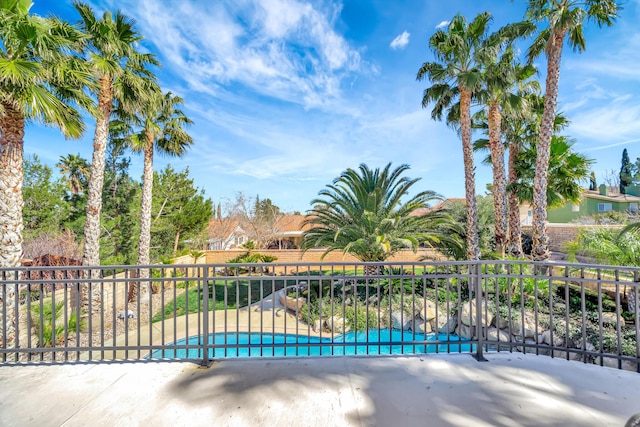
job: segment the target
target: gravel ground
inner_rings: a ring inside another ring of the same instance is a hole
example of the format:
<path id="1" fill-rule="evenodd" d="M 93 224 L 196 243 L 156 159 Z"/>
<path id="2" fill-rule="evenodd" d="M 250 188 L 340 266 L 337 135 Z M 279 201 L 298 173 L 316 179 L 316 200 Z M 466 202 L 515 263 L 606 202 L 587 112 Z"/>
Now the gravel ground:
<path id="1" fill-rule="evenodd" d="M 160 311 L 162 306 L 173 300 L 173 292 L 165 292 L 164 301 L 160 293 L 152 295 L 151 304 L 139 304 L 135 302 L 127 304 L 127 309 L 135 314 L 135 318 L 118 319 L 117 315 L 125 310 L 120 306 L 115 312 L 115 323 L 114 319 L 114 310 L 108 306 L 104 313 L 94 312 L 91 321 L 91 335 L 89 331 L 89 322 L 87 318 L 84 331 L 78 335 L 73 331 L 69 331 L 66 342 L 62 340 L 58 342 L 58 347 L 76 347 L 78 340 L 82 348 L 91 345 L 97 347 L 114 345 L 114 338 L 124 335 L 128 331 L 137 331 L 141 327 L 149 324 L 153 316 Z M 47 352 L 36 352 L 20 355 L 20 362 L 39 361 L 70 361 L 77 360 L 79 353 L 71 351 L 49 351 Z M 26 334 L 20 338 L 25 347 L 29 345 Z M 31 346 L 35 346 L 39 337 L 31 335 Z M 27 328 L 25 319 L 21 328 L 24 332 Z M 177 295 L 181 294 L 184 290 L 178 290 Z"/>

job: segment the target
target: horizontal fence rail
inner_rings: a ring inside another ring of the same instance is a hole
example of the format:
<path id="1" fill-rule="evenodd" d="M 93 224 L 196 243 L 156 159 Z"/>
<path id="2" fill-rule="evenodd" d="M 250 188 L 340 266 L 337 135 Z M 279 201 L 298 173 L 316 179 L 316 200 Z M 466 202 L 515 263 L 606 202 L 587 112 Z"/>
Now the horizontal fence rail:
<path id="1" fill-rule="evenodd" d="M 517 261 L 452 262 L 192 264 L 188 265 L 23 267 L 0 269 L 0 364 L 38 364 L 92 361 L 122 361 L 187 360 L 205 364 L 219 358 L 454 353 L 470 354 L 482 361 L 484 352 L 514 352 L 531 353 L 640 372 L 639 269 L 587 264 L 541 263 Z"/>

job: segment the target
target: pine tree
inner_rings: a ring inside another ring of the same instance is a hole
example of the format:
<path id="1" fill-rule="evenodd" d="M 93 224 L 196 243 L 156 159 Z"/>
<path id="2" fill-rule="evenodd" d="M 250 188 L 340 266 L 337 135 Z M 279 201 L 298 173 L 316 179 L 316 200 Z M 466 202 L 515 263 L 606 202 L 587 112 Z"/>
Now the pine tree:
<path id="1" fill-rule="evenodd" d="M 623 151 L 622 156 L 620 173 L 619 178 L 620 176 L 620 194 L 626 194 L 625 188 L 632 184 L 631 164 L 626 147 Z"/>
<path id="2" fill-rule="evenodd" d="M 593 172 L 591 172 L 590 177 L 590 184 L 589 189 L 590 191 L 594 191 L 598 189 L 595 173 Z"/>

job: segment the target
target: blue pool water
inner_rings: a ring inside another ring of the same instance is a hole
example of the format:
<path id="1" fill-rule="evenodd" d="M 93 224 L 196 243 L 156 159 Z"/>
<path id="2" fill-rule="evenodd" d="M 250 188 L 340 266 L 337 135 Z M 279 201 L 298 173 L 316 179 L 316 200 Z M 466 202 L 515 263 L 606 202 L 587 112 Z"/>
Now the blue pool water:
<path id="1" fill-rule="evenodd" d="M 350 333 L 334 337 L 333 341 L 329 338 L 310 337 L 305 335 L 245 333 L 218 333 L 209 335 L 209 345 L 233 346 L 233 348 L 218 347 L 209 349 L 209 358 L 272 357 L 338 355 L 362 355 L 366 354 L 385 355 L 468 352 L 474 351 L 473 346 L 455 335 L 417 334 L 397 330 L 381 329 L 364 332 Z M 150 358 L 195 359 L 203 357 L 202 348 L 178 348 L 180 349 L 159 350 L 153 351 Z M 199 346 L 201 341 L 200 337 L 195 336 L 188 339 L 182 339 L 170 345 L 183 346 Z M 461 343 L 441 344 L 412 344 L 416 341 L 452 341 Z M 405 344 L 385 345 L 380 343 L 408 342 Z M 360 344 L 368 341 L 368 345 Z"/>

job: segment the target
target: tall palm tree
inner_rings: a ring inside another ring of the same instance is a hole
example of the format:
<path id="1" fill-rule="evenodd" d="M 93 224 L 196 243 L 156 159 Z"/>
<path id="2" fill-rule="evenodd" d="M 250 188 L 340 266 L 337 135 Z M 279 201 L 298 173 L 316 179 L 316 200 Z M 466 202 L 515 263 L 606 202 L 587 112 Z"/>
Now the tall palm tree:
<path id="1" fill-rule="evenodd" d="M 492 192 L 494 201 L 495 219 L 495 231 L 494 235 L 497 253 L 504 257 L 507 243 L 508 220 L 507 207 L 507 192 L 506 187 L 507 181 L 504 158 L 505 154 L 505 147 L 502 136 L 502 126 L 503 113 L 514 115 L 520 114 L 522 110 L 526 109 L 526 100 L 516 89 L 520 89 L 525 81 L 531 78 L 536 72 L 535 67 L 529 65 L 523 66 L 515 62 L 515 53 L 510 43 L 498 60 L 485 64 L 484 79 L 484 90 L 480 91 L 478 97 L 485 106 L 485 115 L 487 123 L 488 136 L 487 145 L 490 151 L 490 162 L 492 166 L 493 178 Z"/>
<path id="2" fill-rule="evenodd" d="M 61 156 L 59 161 L 56 165 L 59 169 L 65 180 L 68 188 L 72 195 L 76 195 L 84 192 L 87 185 L 90 172 L 90 166 L 87 160 L 78 155 L 69 154 L 66 156 Z"/>
<path id="3" fill-rule="evenodd" d="M 503 244 L 506 242 L 505 252 L 512 256 L 523 257 L 519 213 L 520 203 L 515 193 L 510 190 L 517 180 L 517 173 L 513 165 L 525 143 L 530 143 L 531 131 L 534 121 L 534 111 L 531 104 L 532 94 L 540 91 L 538 81 L 530 78 L 537 72 L 532 65 L 522 65 L 514 61 L 513 50 L 508 49 L 502 56 L 498 63 L 489 65 L 485 73 L 485 83 L 487 87 L 480 95 L 486 106 L 474 116 L 474 126 L 485 130 L 490 138 L 479 138 L 474 143 L 474 150 L 490 150 L 490 155 L 482 162 L 492 166 L 494 179 L 492 191 L 494 198 L 494 211 L 499 212 L 502 218 L 496 213 L 496 229 L 499 222 L 508 232 L 508 238 L 504 239 Z M 508 178 L 504 176 L 504 154 L 507 147 L 509 151 L 507 168 Z M 496 230 L 495 235 L 497 251 L 504 255 L 498 246 L 500 232 Z M 493 112 L 493 121 L 489 121 L 491 109 Z M 495 198 L 501 198 L 498 203 Z"/>
<path id="4" fill-rule="evenodd" d="M 31 1 L 27 0 L 0 0 L 0 267 L 11 267 L 19 265 L 22 254 L 22 220 L 23 146 L 26 121 L 33 119 L 58 127 L 66 137 L 79 137 L 85 129 L 80 115 L 74 106 L 87 106 L 88 100 L 82 95 L 83 84 L 90 83 L 90 75 L 83 70 L 83 62 L 71 54 L 71 50 L 83 35 L 75 28 L 54 18 L 44 19 L 30 14 Z M 6 330 L 0 333 L 7 337 L 6 347 L 13 348 L 16 321 L 15 302 L 16 286 L 5 286 L 4 291 L 5 300 L 1 304 L 4 308 L 4 313 L 0 313 L 6 321 Z M 16 273 L 4 273 L 3 281 L 14 278 Z"/>
<path id="5" fill-rule="evenodd" d="M 408 196 L 409 190 L 419 180 L 401 176 L 410 166 L 402 165 L 392 170 L 390 163 L 383 169 L 372 170 L 366 164 L 360 164 L 359 171 L 350 168 L 345 171 L 329 185 L 319 193 L 319 197 L 312 201 L 313 209 L 306 222 L 313 227 L 303 233 L 301 247 L 304 251 L 318 247 L 326 248 L 323 257 L 331 251 L 340 250 L 345 254 L 350 253 L 365 263 L 383 261 L 401 249 L 410 248 L 416 251 L 421 243 L 445 252 L 449 248 L 460 248 L 460 242 L 456 240 L 453 233 L 447 235 L 446 230 L 456 230 L 457 225 L 444 210 L 433 210 L 421 216 L 411 214 L 417 209 L 426 207 L 429 202 L 441 200 L 440 196 L 431 191 L 423 191 L 410 198 L 407 202 L 402 203 L 401 199 Z"/>
<path id="6" fill-rule="evenodd" d="M 417 80 L 428 79 L 433 85 L 424 91 L 422 104 L 424 109 L 432 102 L 436 102 L 431 115 L 434 120 L 441 120 L 446 110 L 448 124 L 455 124 L 459 116 L 465 174 L 465 188 L 467 216 L 466 222 L 467 256 L 470 260 L 478 259 L 480 254 L 478 241 L 474 162 L 471 135 L 471 103 L 473 94 L 482 88 L 482 64 L 489 62 L 490 58 L 495 57 L 502 41 L 499 37 L 489 37 L 486 32 L 492 16 L 487 12 L 479 14 L 472 22 L 467 23 L 465 17 L 459 14 L 452 19 L 446 30 L 438 30 L 429 40 L 430 47 L 436 58 L 436 62 L 424 62 L 417 74 Z"/>
<path id="7" fill-rule="evenodd" d="M 192 137 L 184 130 L 192 122 L 179 107 L 183 103 L 183 99 L 169 92 L 164 95 L 158 90 L 153 92 L 155 96 L 149 100 L 137 114 L 129 116 L 127 121 L 122 123 L 126 135 L 124 142 L 134 151 L 143 153 L 144 159 L 143 179 L 141 209 L 141 222 L 138 251 L 138 265 L 147 267 L 150 263 L 151 218 L 153 177 L 153 157 L 156 150 L 161 154 L 172 156 L 182 156 L 193 142 Z M 148 281 L 142 280 L 140 284 L 140 300 L 145 301 L 148 297 Z M 140 279 L 148 279 L 150 270 L 143 268 L 139 272 Z M 129 295 L 130 300 L 134 300 L 137 292 L 135 287 L 130 290 Z"/>
<path id="8" fill-rule="evenodd" d="M 146 67 L 158 64 L 153 55 L 141 53 L 135 50 L 135 44 L 144 38 L 135 29 L 135 22 L 118 11 L 113 15 L 107 10 L 99 20 L 88 5 L 76 1 L 74 5 L 81 17 L 81 26 L 89 38 L 88 55 L 98 87 L 96 95 L 97 99 L 96 125 L 94 134 L 93 151 L 87 198 L 87 213 L 84 231 L 84 244 L 83 265 L 95 266 L 100 264 L 99 254 L 100 232 L 100 216 L 102 208 L 102 193 L 104 182 L 104 173 L 110 121 L 114 102 L 127 111 L 134 112 L 149 95 L 149 85 L 154 79 L 151 73 Z"/>
<path id="9" fill-rule="evenodd" d="M 583 31 L 585 20 L 593 21 L 600 27 L 604 25 L 611 26 L 617 17 L 620 6 L 615 0 L 529 0 L 527 16 L 535 22 L 547 21 L 548 26 L 539 33 L 528 51 L 529 62 L 531 62 L 544 50 L 547 57 L 547 73 L 545 85 L 545 97 L 544 110 L 538 142 L 533 201 L 533 245 L 532 254 L 534 260 L 543 261 L 549 259 L 548 238 L 546 230 L 547 212 L 547 179 L 551 142 L 554 131 L 554 121 L 556 113 L 562 51 L 566 36 L 572 49 L 582 52 L 586 46 Z"/>

